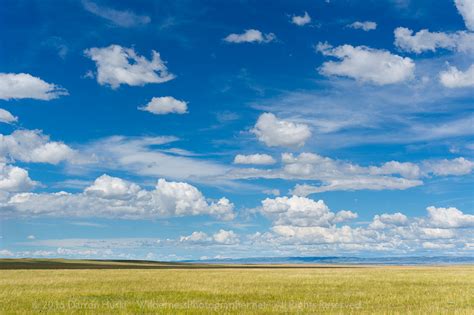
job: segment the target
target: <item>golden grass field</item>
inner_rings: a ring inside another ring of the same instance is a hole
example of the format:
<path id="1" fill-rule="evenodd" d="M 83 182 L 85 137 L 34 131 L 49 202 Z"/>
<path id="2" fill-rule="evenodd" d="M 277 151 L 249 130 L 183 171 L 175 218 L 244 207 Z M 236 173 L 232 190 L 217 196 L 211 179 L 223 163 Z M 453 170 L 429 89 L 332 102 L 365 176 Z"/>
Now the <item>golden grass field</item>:
<path id="1" fill-rule="evenodd" d="M 0 314 L 29 314 L 33 313 L 66 314 L 234 314 L 361 314 L 474 314 L 474 266 L 412 267 L 391 267 L 371 266 L 362 267 L 340 266 L 274 266 L 220 266 L 175 264 L 136 263 L 131 268 L 127 262 L 57 261 L 23 261 L 26 265 L 18 264 L 20 260 L 1 260 L 0 266 L 0 300 Z M 22 268 L 45 265 L 49 268 L 72 268 L 74 264 L 84 268 L 90 265 L 97 269 L 11 269 L 16 264 Z M 98 269 L 100 264 L 111 269 Z"/>

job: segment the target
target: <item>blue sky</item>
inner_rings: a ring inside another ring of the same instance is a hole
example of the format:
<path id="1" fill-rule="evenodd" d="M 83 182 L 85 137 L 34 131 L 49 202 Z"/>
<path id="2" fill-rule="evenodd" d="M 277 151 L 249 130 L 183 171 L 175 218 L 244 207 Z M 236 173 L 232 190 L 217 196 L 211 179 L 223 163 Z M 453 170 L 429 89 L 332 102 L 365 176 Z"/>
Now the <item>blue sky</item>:
<path id="1" fill-rule="evenodd" d="M 314 0 L 310 1 L 109 1 L 103 0 L 33 1 L 5 1 L 0 10 L 0 256 L 8 257 L 137 258 L 168 260 L 231 257 L 310 255 L 472 255 L 474 218 L 473 196 L 474 0 L 423 1 L 397 0 L 373 1 Z"/>

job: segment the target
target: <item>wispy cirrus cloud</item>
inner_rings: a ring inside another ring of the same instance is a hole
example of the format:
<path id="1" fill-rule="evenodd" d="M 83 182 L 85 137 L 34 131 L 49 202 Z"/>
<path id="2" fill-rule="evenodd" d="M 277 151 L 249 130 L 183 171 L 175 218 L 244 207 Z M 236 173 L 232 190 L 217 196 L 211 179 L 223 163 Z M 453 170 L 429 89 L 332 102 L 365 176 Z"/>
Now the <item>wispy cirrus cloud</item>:
<path id="1" fill-rule="evenodd" d="M 312 136 L 307 142 L 306 147 L 323 148 L 330 149 L 380 143 L 391 144 L 404 144 L 430 142 L 436 140 L 462 138 L 474 134 L 474 130 L 468 126 L 472 123 L 472 115 L 469 109 L 471 95 L 468 88 L 446 89 L 437 79 L 439 70 L 445 68 L 446 58 L 418 61 L 416 77 L 410 84 L 397 84 L 381 86 L 368 85 L 341 78 L 335 78 L 329 81 L 315 81 L 314 89 L 282 92 L 278 95 L 251 103 L 252 107 L 261 111 L 272 113 L 281 119 L 305 124 L 311 127 Z M 425 115 L 434 111 L 437 115 Z"/>
<path id="2" fill-rule="evenodd" d="M 297 184 L 291 193 L 302 196 L 329 191 L 379 190 L 403 190 L 418 186 L 423 185 L 422 179 L 431 176 L 460 176 L 470 174 L 474 168 L 474 162 L 462 157 L 449 160 L 428 160 L 417 163 L 407 162 L 389 161 L 379 165 L 362 166 L 349 161 L 337 160 L 311 153 L 305 152 L 295 156 L 290 153 L 282 153 L 281 167 L 268 169 L 245 168 L 235 169 L 230 172 L 228 176 L 237 179 L 257 179 L 261 178 L 270 179 L 301 180 L 315 182 L 319 184 Z"/>
<path id="3" fill-rule="evenodd" d="M 147 24 L 151 22 L 151 18 L 146 15 L 139 15 L 129 10 L 119 10 L 109 7 L 100 5 L 95 2 L 88 0 L 82 0 L 82 4 L 85 10 L 95 15 L 105 19 L 111 22 L 115 25 L 122 27 L 133 27 Z"/>
<path id="4" fill-rule="evenodd" d="M 10 124 L 15 123 L 18 121 L 18 117 L 15 116 L 8 111 L 4 109 L 0 108 L 0 122 Z"/>

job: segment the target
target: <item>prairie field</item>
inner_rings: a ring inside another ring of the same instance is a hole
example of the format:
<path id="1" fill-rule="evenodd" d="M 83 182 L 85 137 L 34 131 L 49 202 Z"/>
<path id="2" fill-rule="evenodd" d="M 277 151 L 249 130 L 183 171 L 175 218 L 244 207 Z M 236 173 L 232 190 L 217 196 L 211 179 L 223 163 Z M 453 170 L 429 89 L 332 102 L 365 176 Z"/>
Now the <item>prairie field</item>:
<path id="1" fill-rule="evenodd" d="M 0 314 L 30 314 L 35 313 L 58 314 L 224 314 L 370 314 L 474 314 L 474 266 L 423 266 L 413 267 L 365 266 L 281 265 L 205 265 L 113 262 L 82 261 L 78 262 L 56 261 L 23 261 L 23 265 L 17 261 L 0 261 L 0 305 Z"/>

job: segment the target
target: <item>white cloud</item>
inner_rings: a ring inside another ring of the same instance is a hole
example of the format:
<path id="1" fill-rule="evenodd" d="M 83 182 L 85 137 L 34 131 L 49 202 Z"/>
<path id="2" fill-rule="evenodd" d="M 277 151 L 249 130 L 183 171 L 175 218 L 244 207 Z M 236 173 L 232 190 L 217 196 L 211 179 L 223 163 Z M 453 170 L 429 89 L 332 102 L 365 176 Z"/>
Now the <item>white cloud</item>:
<path id="1" fill-rule="evenodd" d="M 88 11 L 98 16 L 110 21 L 116 25 L 123 27 L 132 27 L 147 24 L 151 21 L 150 17 L 145 15 L 138 15 L 133 12 L 126 10 L 123 11 L 103 6 L 100 6 L 93 2 L 87 0 L 83 0 L 82 3 L 84 8 Z"/>
<path id="2" fill-rule="evenodd" d="M 240 243 L 239 237 L 236 233 L 231 230 L 225 230 L 221 229 L 210 237 L 207 233 L 201 231 L 197 231 L 187 236 L 182 236 L 178 239 L 180 243 L 187 243 L 201 245 L 213 245 L 211 244 L 220 245 L 232 245 Z"/>
<path id="3" fill-rule="evenodd" d="M 442 208 L 428 207 L 428 217 L 418 217 L 410 218 L 401 213 L 375 215 L 373 221 L 365 225 L 361 223 L 356 227 L 346 225 L 338 226 L 339 221 L 335 219 L 341 211 L 335 215 L 323 202 L 304 198 L 297 199 L 291 198 L 270 199 L 269 207 L 262 206 L 263 214 L 271 220 L 272 227 L 270 233 L 257 233 L 252 238 L 252 244 L 257 244 L 264 248 L 292 248 L 301 251 L 306 247 L 309 254 L 316 252 L 338 252 L 385 251 L 405 253 L 417 250 L 452 248 L 462 249 L 473 241 L 471 228 L 474 227 L 474 216 L 465 214 L 455 208 Z M 350 213 L 342 215 L 351 219 L 356 218 L 358 214 Z"/>
<path id="4" fill-rule="evenodd" d="M 330 227 L 310 226 L 306 227 L 286 225 L 277 225 L 272 228 L 272 230 L 276 235 L 283 236 L 285 239 L 290 240 L 295 243 L 312 244 L 334 244 L 369 243 L 371 239 L 359 231 L 361 230 L 353 229 L 347 225 L 340 228 L 334 227 Z"/>
<path id="5" fill-rule="evenodd" d="M 59 96 L 68 94 L 66 90 L 54 84 L 48 83 L 39 78 L 26 73 L 0 73 L 0 99 L 4 100 L 17 99 L 24 99 L 26 98 L 42 100 L 51 100 L 59 97 Z"/>
<path id="6" fill-rule="evenodd" d="M 33 240 L 37 238 L 33 235 L 31 235 L 27 236 L 28 241 L 29 240 Z"/>
<path id="7" fill-rule="evenodd" d="M 19 167 L 8 165 L 4 163 L 0 163 L 0 190 L 6 192 L 28 191 L 32 188 L 38 184 L 29 177 L 28 171 Z"/>
<path id="8" fill-rule="evenodd" d="M 216 202 L 212 202 L 209 207 L 209 211 L 208 209 L 209 214 L 223 220 L 231 220 L 236 217 L 233 211 L 234 209 L 234 204 L 228 199 L 224 197 L 222 197 Z"/>
<path id="9" fill-rule="evenodd" d="M 445 87 L 452 88 L 459 88 L 474 87 L 474 63 L 464 72 L 453 66 L 450 66 L 447 71 L 442 71 L 439 76 L 440 81 Z M 473 40 L 474 43 L 474 37 Z"/>
<path id="10" fill-rule="evenodd" d="M 474 168 L 474 162 L 461 157 L 449 160 L 448 159 L 428 161 L 423 162 L 423 171 L 428 174 L 432 174 L 437 176 L 464 175 L 468 174 L 472 172 Z"/>
<path id="11" fill-rule="evenodd" d="M 14 116 L 8 111 L 0 108 L 0 122 L 10 124 L 18 121 L 18 117 Z"/>
<path id="12" fill-rule="evenodd" d="M 213 235 L 213 238 L 216 243 L 221 244 L 230 245 L 239 243 L 239 238 L 237 234 L 231 230 L 226 230 L 220 229 L 218 232 Z"/>
<path id="13" fill-rule="evenodd" d="M 275 34 L 271 33 L 264 34 L 260 31 L 255 29 L 248 29 L 243 32 L 245 33 L 237 34 L 233 33 L 224 38 L 224 41 L 231 43 L 268 43 L 275 40 L 276 38 Z"/>
<path id="14" fill-rule="evenodd" d="M 281 194 L 279 189 L 266 189 L 261 192 L 267 195 L 280 196 L 280 194 Z"/>
<path id="15" fill-rule="evenodd" d="M 153 97 L 149 103 L 145 106 L 139 108 L 140 110 L 147 111 L 154 114 L 161 115 L 173 113 L 180 114 L 184 114 L 188 113 L 187 102 L 175 99 L 174 97 L 168 96 L 163 97 Z"/>
<path id="16" fill-rule="evenodd" d="M 379 167 L 370 167 L 370 173 L 376 175 L 385 175 L 398 174 L 406 178 L 418 178 L 421 174 L 421 170 L 419 166 L 415 164 L 410 162 L 406 162 L 402 163 L 397 161 L 390 161 L 385 163 Z"/>
<path id="17" fill-rule="evenodd" d="M 461 157 L 449 160 L 426 160 L 418 163 L 391 161 L 378 166 L 364 166 L 340 160 L 336 160 L 313 153 L 304 152 L 297 155 L 282 153 L 282 167 L 269 169 L 243 168 L 232 170 L 229 174 L 232 178 L 243 179 L 262 178 L 271 179 L 302 180 L 317 181 L 320 185 L 297 184 L 291 193 L 300 196 L 329 191 L 344 190 L 402 190 L 418 186 L 423 184 L 422 178 L 432 176 L 446 176 L 453 175 L 458 176 L 470 174 L 474 168 L 474 162 Z"/>
<path id="18" fill-rule="evenodd" d="M 268 198 L 262 201 L 261 213 L 270 218 L 275 225 L 309 226 L 331 226 L 337 222 L 341 222 L 345 220 L 349 220 L 357 217 L 357 215 L 349 211 L 345 211 L 338 214 L 331 212 L 323 200 L 316 201 L 303 197 L 293 196 L 291 197 L 278 197 L 274 199 Z"/>
<path id="19" fill-rule="evenodd" d="M 431 51 L 433 52 L 441 48 L 461 52 L 474 52 L 474 34 L 469 32 L 461 31 L 453 33 L 435 32 L 431 32 L 426 29 L 421 30 L 414 34 L 413 30 L 403 27 L 399 27 L 394 30 L 395 40 L 395 45 L 402 50 L 419 54 L 425 51 Z"/>
<path id="20" fill-rule="evenodd" d="M 217 178 L 225 174 L 231 168 L 212 161 L 199 158 L 194 158 L 191 153 L 185 151 L 164 149 L 158 146 L 172 143 L 178 140 L 177 138 L 162 136 L 140 137 L 113 136 L 104 139 L 100 139 L 84 146 L 80 151 L 84 160 L 81 164 L 77 163 L 68 165 L 71 172 L 80 173 L 86 172 L 91 168 L 97 169 L 103 171 L 104 169 L 126 171 L 140 176 L 161 177 L 198 182 L 212 182 L 214 186 L 218 182 Z M 218 183 L 224 185 L 225 183 L 220 182 Z"/>
<path id="21" fill-rule="evenodd" d="M 4 160 L 8 160 L 28 162 L 43 163 L 57 164 L 63 161 L 73 158 L 75 152 L 68 146 L 62 142 L 50 141 L 49 137 L 45 135 L 39 130 L 16 130 L 10 135 L 4 135 L 0 134 L 0 159 Z"/>
<path id="22" fill-rule="evenodd" d="M 179 240 L 181 242 L 192 243 L 197 244 L 206 243 L 210 241 L 210 239 L 208 235 L 204 232 L 200 231 L 196 231 L 191 234 L 187 236 L 181 236 Z"/>
<path id="23" fill-rule="evenodd" d="M 423 233 L 423 238 L 432 239 L 452 239 L 456 237 L 456 233 L 453 229 L 437 228 L 421 228 L 421 232 Z"/>
<path id="24" fill-rule="evenodd" d="M 443 228 L 453 228 L 474 227 L 474 215 L 465 214 L 456 208 L 452 207 L 446 208 L 437 208 L 433 206 L 429 206 L 427 210 L 429 214 L 428 223 L 431 226 Z"/>
<path id="25" fill-rule="evenodd" d="M 303 26 L 311 22 L 311 18 L 307 12 L 305 11 L 303 16 L 299 16 L 293 15 L 291 21 L 292 23 L 297 25 L 299 26 Z"/>
<path id="26" fill-rule="evenodd" d="M 474 1 L 472 0 L 455 0 L 456 7 L 463 18 L 467 29 L 474 31 Z"/>
<path id="27" fill-rule="evenodd" d="M 344 45 L 333 48 L 332 46 L 326 43 L 320 43 L 316 46 L 316 50 L 327 56 L 335 57 L 341 60 L 340 62 L 330 61 L 323 63 L 319 70 L 321 74 L 329 76 L 346 76 L 364 82 L 369 82 L 378 85 L 384 85 L 398 83 L 411 79 L 414 74 L 415 64 L 412 59 L 392 54 L 388 51 L 375 49 L 364 46 L 360 46 L 354 47 L 350 45 Z"/>
<path id="28" fill-rule="evenodd" d="M 373 229 L 384 229 L 390 226 L 404 226 L 408 224 L 409 222 L 408 218 L 403 214 L 398 212 L 399 213 L 389 214 L 385 213 L 380 215 L 375 215 L 372 222 L 370 223 L 369 227 Z"/>
<path id="29" fill-rule="evenodd" d="M 138 185 L 105 175 L 98 178 L 93 185 L 85 189 L 84 192 L 75 194 L 63 192 L 51 193 L 20 193 L 11 195 L 8 201 L 2 204 L 3 213 L 18 216 L 87 217 L 98 217 L 136 219 L 146 219 L 202 215 L 210 215 L 222 220 L 230 220 L 234 218 L 233 205 L 228 199 L 222 198 L 216 202 L 208 202 L 197 188 L 184 182 L 173 182 L 159 179 L 154 190 L 141 189 Z"/>
<path id="30" fill-rule="evenodd" d="M 297 117 L 299 122 L 309 125 L 313 134 L 311 145 L 317 148 L 334 149 L 376 144 L 414 144 L 429 143 L 433 144 L 435 140 L 449 139 L 453 141 L 457 138 L 474 134 L 470 112 L 469 89 L 443 89 L 435 82 L 439 73 L 439 69 L 443 69 L 446 57 L 451 59 L 451 55 L 440 58 L 418 58 L 417 63 L 418 72 L 426 74 L 430 79 L 413 80 L 412 84 L 398 84 L 382 86 L 367 84 L 361 84 L 354 80 L 325 80 L 317 82 L 315 88 L 282 93 L 266 99 L 260 99 L 251 104 L 252 108 L 262 112 L 270 112 L 282 119 Z M 453 115 L 453 110 L 458 113 L 463 112 L 467 115 Z M 425 114 L 434 111 L 439 114 L 433 116 Z M 443 146 L 444 141 L 437 141 L 439 145 Z"/>
<path id="31" fill-rule="evenodd" d="M 245 155 L 239 154 L 235 156 L 234 161 L 235 164 L 245 164 L 264 165 L 268 165 L 276 163 L 275 159 L 271 156 L 267 154 L 257 154 Z"/>
<path id="32" fill-rule="evenodd" d="M 277 146 L 290 147 L 300 147 L 304 145 L 306 141 L 311 135 L 311 130 L 307 125 L 279 119 L 272 113 L 262 113 L 258 119 L 252 131 L 257 137 L 259 141 L 260 141 L 271 147 Z"/>
<path id="33" fill-rule="evenodd" d="M 442 249 L 451 249 L 455 247 L 455 244 L 448 244 L 429 242 L 423 242 L 422 244 L 423 248 L 428 249 L 433 249 L 437 250 Z"/>
<path id="34" fill-rule="evenodd" d="M 333 223 L 339 223 L 349 221 L 358 218 L 358 214 L 351 211 L 345 210 L 341 210 L 336 213 Z"/>
<path id="35" fill-rule="evenodd" d="M 303 184 L 304 185 L 297 184 L 291 192 L 296 195 L 305 196 L 316 193 L 331 191 L 344 191 L 367 190 L 403 190 L 424 184 L 421 180 L 414 180 L 396 177 L 380 176 L 376 177 L 362 176 L 356 176 L 352 178 L 332 179 L 325 180 L 323 185 L 315 186 Z"/>
<path id="36" fill-rule="evenodd" d="M 131 48 L 127 48 L 117 45 L 112 45 L 102 48 L 92 48 L 85 50 L 85 54 L 95 62 L 97 67 L 97 82 L 102 85 L 109 85 L 114 89 L 118 88 L 121 84 L 126 84 L 132 86 L 142 86 L 149 83 L 161 83 L 166 82 L 175 78 L 173 74 L 169 73 L 165 63 L 161 58 L 159 53 L 153 50 L 151 60 L 139 55 Z"/>
<path id="37" fill-rule="evenodd" d="M 85 193 L 91 195 L 106 199 L 127 199 L 131 198 L 137 194 L 141 189 L 138 185 L 124 180 L 120 178 L 109 176 L 105 174 L 95 180 L 93 184 L 85 189 Z"/>
<path id="38" fill-rule="evenodd" d="M 367 32 L 368 31 L 375 30 L 377 27 L 377 23 L 370 21 L 365 21 L 363 22 L 357 21 L 353 23 L 348 25 L 348 27 L 355 29 L 361 29 Z"/>

